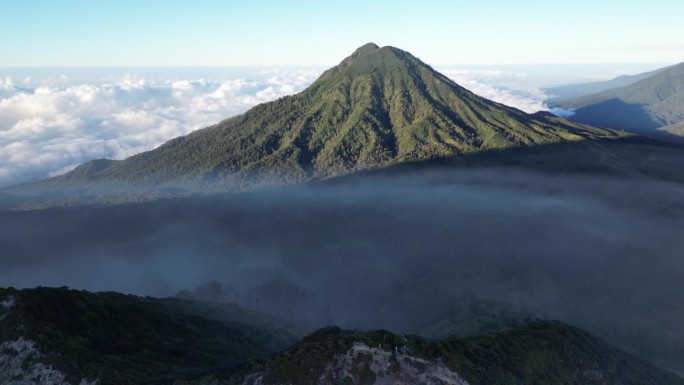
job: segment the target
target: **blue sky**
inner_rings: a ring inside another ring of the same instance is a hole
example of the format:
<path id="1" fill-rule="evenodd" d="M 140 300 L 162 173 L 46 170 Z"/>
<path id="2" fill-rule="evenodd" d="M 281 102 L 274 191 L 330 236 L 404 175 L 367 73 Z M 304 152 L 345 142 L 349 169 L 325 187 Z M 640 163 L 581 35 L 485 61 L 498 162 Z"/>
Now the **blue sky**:
<path id="1" fill-rule="evenodd" d="M 17 66 L 137 66 L 160 65 L 182 66 L 281 65 L 320 65 L 335 64 L 357 47 L 369 41 L 403 48 L 434 64 L 484 63 L 624 63 L 631 62 L 676 63 L 684 60 L 684 41 L 681 27 L 684 23 L 684 0 L 619 1 L 605 0 L 563 2 L 527 0 L 510 1 L 490 0 L 357 1 L 331 2 L 306 0 L 292 1 L 254 0 L 250 1 L 174 0 L 96 1 L 63 0 L 57 1 L 22 0 L 0 2 L 0 67 Z"/>

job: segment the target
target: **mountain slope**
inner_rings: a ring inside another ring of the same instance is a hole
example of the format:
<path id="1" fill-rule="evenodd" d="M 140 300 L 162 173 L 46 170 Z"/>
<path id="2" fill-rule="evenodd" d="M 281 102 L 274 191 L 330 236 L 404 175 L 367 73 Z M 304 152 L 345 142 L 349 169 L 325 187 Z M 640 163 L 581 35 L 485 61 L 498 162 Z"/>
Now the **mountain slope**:
<path id="1" fill-rule="evenodd" d="M 553 123 L 477 96 L 456 84 L 409 53 L 393 47 L 378 47 L 372 43 L 361 47 L 337 66 L 326 71 L 311 86 L 301 93 L 256 106 L 247 112 L 213 126 L 170 141 L 154 150 L 137 155 L 94 172 L 79 176 L 73 173 L 19 189 L 25 191 L 50 187 L 70 187 L 80 182 L 140 183 L 153 186 L 183 186 L 200 189 L 237 189 L 256 184 L 311 180 L 413 160 L 422 160 L 503 148 L 538 145 L 563 141 L 617 136 L 612 132 L 579 125 L 562 120 Z"/>
<path id="2" fill-rule="evenodd" d="M 194 378 L 227 370 L 232 370 L 250 358 L 266 358 L 294 342 L 294 335 L 269 318 L 228 305 L 215 305 L 171 299 L 157 299 L 128 296 L 116 293 L 91 293 L 66 289 L 39 288 L 30 290 L 0 289 L 0 383 L 42 384 L 46 383 L 71 384 L 83 383 L 117 384 L 171 383 L 179 379 Z"/>
<path id="3" fill-rule="evenodd" d="M 654 75 L 670 67 L 666 67 L 634 75 L 624 75 L 605 81 L 587 83 L 573 84 L 551 87 L 543 89 L 546 94 L 551 95 L 547 102 L 558 104 L 566 100 L 580 97 L 630 85 L 636 82 Z"/>
<path id="4" fill-rule="evenodd" d="M 654 135 L 662 134 L 657 129 L 665 126 L 676 125 L 684 120 L 684 62 L 667 68 L 647 78 L 627 86 L 561 102 L 560 107 L 576 110 L 574 115 L 569 118 L 579 123 L 596 125 L 602 127 L 632 131 L 643 134 Z"/>
<path id="5" fill-rule="evenodd" d="M 397 336 L 385 331 L 366 333 L 343 331 L 337 328 L 323 329 L 313 334 L 263 367 L 258 368 L 241 379 L 243 384 L 261 384 L 265 385 L 288 384 L 419 384 L 488 385 L 511 384 L 545 385 L 580 384 L 584 385 L 601 384 L 684 384 L 684 380 L 639 359 L 611 347 L 604 342 L 578 329 L 556 322 L 534 322 L 525 326 L 469 339 L 452 338 L 431 341 L 415 337 Z"/>

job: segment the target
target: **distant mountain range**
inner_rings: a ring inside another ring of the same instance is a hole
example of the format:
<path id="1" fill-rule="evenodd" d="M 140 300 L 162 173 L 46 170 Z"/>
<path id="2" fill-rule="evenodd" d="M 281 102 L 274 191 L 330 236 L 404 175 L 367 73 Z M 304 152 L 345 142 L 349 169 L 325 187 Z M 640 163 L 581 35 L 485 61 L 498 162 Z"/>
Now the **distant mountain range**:
<path id="1" fill-rule="evenodd" d="M 588 83 L 570 84 L 545 88 L 542 90 L 549 96 L 548 103 L 560 103 L 566 100 L 593 94 L 608 90 L 622 87 L 630 85 L 636 82 L 654 75 L 655 74 L 666 69 L 666 67 L 634 75 L 622 75 L 606 81 L 592 82 Z"/>
<path id="2" fill-rule="evenodd" d="M 237 190 L 256 185 L 315 180 L 360 170 L 382 167 L 409 161 L 419 161 L 524 146 L 533 146 L 570 141 L 619 137 L 615 132 L 577 124 L 543 115 L 533 115 L 477 96 L 436 71 L 409 53 L 393 47 L 382 47 L 369 43 L 359 48 L 338 65 L 326 71 L 309 87 L 301 93 L 256 106 L 245 113 L 212 126 L 172 140 L 154 150 L 142 153 L 121 161 L 99 160 L 87 163 L 62 176 L 7 191 L 27 193 L 63 188 L 91 188 L 98 184 L 132 184 L 171 189 L 182 187 L 200 190 Z"/>
<path id="3" fill-rule="evenodd" d="M 502 331 L 469 338 L 452 337 L 442 340 L 427 340 L 419 337 L 398 335 L 385 331 L 353 332 L 331 327 L 317 331 L 289 348 L 295 334 L 276 320 L 229 305 L 219 305 L 175 299 L 153 299 L 110 293 L 92 293 L 61 288 L 40 288 L 28 290 L 0 289 L 0 383 L 29 385 L 50 384 L 62 385 L 175 384 L 341 384 L 432 383 L 469 385 L 528 384 L 532 385 L 563 384 L 628 384 L 683 385 L 681 378 L 625 353 L 578 329 L 556 322 L 531 321 L 527 324 Z"/>
<path id="4" fill-rule="evenodd" d="M 631 83 L 621 87 L 609 89 L 601 92 L 569 99 L 558 100 L 555 105 L 567 109 L 576 111 L 569 119 L 579 123 L 600 127 L 633 132 L 649 136 L 654 136 L 677 139 L 676 136 L 684 134 L 681 124 L 684 120 L 684 62 L 676 65 L 651 72 L 622 79 Z M 611 86 L 620 82 L 612 81 Z"/>

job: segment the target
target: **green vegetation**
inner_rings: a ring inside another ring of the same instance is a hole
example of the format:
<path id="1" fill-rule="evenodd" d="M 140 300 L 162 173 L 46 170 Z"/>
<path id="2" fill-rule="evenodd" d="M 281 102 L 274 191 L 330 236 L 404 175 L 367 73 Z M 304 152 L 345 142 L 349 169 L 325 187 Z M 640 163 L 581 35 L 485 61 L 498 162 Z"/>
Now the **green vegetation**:
<path id="1" fill-rule="evenodd" d="M 428 340 L 413 336 L 398 336 L 386 331 L 377 331 L 368 333 L 345 331 L 335 328 L 321 329 L 267 364 L 252 369 L 256 371 L 265 371 L 263 384 L 314 384 L 328 365 L 351 348 L 355 341 L 392 352 L 397 347 L 406 347 L 410 355 L 444 363 L 474 385 L 525 384 L 533 385 L 596 384 L 684 384 L 684 380 L 630 355 L 613 348 L 602 341 L 580 330 L 558 322 L 547 322 L 535 321 L 523 326 L 504 331 L 466 339 L 452 337 L 442 340 Z M 368 366 L 360 359 L 355 369 L 360 373 Z"/>
<path id="2" fill-rule="evenodd" d="M 469 337 L 495 332 L 527 324 L 533 319 L 531 315 L 523 311 L 516 309 L 505 303 L 489 300 L 482 300 L 478 301 L 465 302 L 448 310 L 445 314 L 427 323 L 414 327 L 411 331 L 418 335 L 431 338 L 444 338 L 454 335 Z"/>
<path id="3" fill-rule="evenodd" d="M 314 384 L 326 369 L 357 342 L 390 352 L 390 370 L 400 374 L 402 365 L 395 352 L 400 352 L 425 360 L 442 363 L 474 385 L 521 384 L 539 385 L 556 384 L 684 384 L 684 380 L 619 350 L 576 328 L 557 322 L 543 322 L 510 311 L 504 306 L 489 302 L 450 313 L 457 318 L 467 312 L 481 318 L 510 318 L 509 326 L 494 332 L 464 338 L 453 336 L 438 340 L 396 335 L 384 330 L 370 332 L 344 331 L 336 327 L 324 328 L 310 335 L 285 351 L 294 341 L 293 334 L 278 321 L 228 305 L 220 305 L 171 299 L 152 299 L 114 293 L 91 293 L 60 288 L 16 289 L 0 289 L 0 299 L 13 298 L 11 308 L 3 310 L 0 319 L 0 341 L 11 341 L 21 337 L 35 341 L 42 356 L 38 360 L 63 372 L 71 383 L 78 383 L 81 378 L 100 379 L 102 384 L 166 384 L 239 383 L 246 375 L 262 372 L 264 384 Z M 358 355 L 354 361 L 353 374 L 371 385 L 378 378 L 370 368 L 373 358 L 369 355 Z"/>
<path id="4" fill-rule="evenodd" d="M 367 44 L 326 72 L 303 92 L 256 106 L 247 112 L 212 126 L 172 140 L 154 150 L 136 155 L 118 163 L 100 160 L 86 164 L 63 176 L 10 190 L 27 194 L 67 188 L 90 188 L 101 183 L 108 189 L 113 185 L 132 184 L 164 189 L 181 187 L 199 191 L 238 190 L 261 185 L 313 180 L 410 161 L 425 160 L 492 150 L 598 138 L 617 138 L 617 133 L 571 123 L 561 119 L 551 120 L 539 115 L 533 115 L 481 98 L 456 84 L 409 53 L 396 48 Z"/>
<path id="5" fill-rule="evenodd" d="M 454 169 L 460 167 L 469 169 L 504 168 L 512 167 L 540 171 L 554 175 L 602 175 L 627 178 L 656 179 L 680 183 L 684 183 L 684 147 L 679 144 L 665 142 L 632 134 L 626 134 L 617 139 L 591 140 L 572 142 L 565 142 L 529 147 L 520 147 L 474 153 L 467 156 L 458 156 L 434 159 L 426 161 L 407 162 L 377 170 L 365 171 L 328 180 L 320 183 L 337 183 L 342 180 L 353 179 L 357 176 L 371 175 L 386 176 L 402 173 L 444 168 Z M 559 118 L 547 118 L 553 121 Z"/>
<path id="6" fill-rule="evenodd" d="M 656 179 L 684 183 L 684 146 L 652 139 L 632 134 L 622 134 L 619 138 L 562 142 L 536 146 L 495 149 L 462 155 L 404 162 L 370 170 L 361 170 L 354 173 L 324 179 L 318 183 L 337 183 L 357 175 L 390 175 L 407 171 L 417 171 L 445 167 L 483 168 L 492 167 L 516 167 L 541 171 L 556 175 L 581 174 L 607 175 L 619 177 Z M 16 196 L 0 192 L 0 210 L 14 208 L 33 209 L 89 203 L 110 205 L 134 202 L 147 202 L 168 198 L 187 197 L 196 192 L 211 193 L 211 188 L 195 190 L 187 184 L 184 188 L 151 188 L 133 184 L 122 184 L 101 182 L 85 185 L 68 173 L 69 181 L 52 179 L 40 184 L 21 186 L 13 192 Z M 48 196 L 40 194 L 52 190 L 45 186 L 59 182 L 64 189 Z M 557 121 L 568 122 L 559 118 L 537 114 L 536 118 L 555 125 Z M 681 126 L 670 126 L 671 130 L 681 129 Z M 27 195 L 31 190 L 34 195 Z"/>
<path id="7" fill-rule="evenodd" d="M 67 380 L 76 384 L 82 378 L 92 379 L 99 378 L 102 384 L 135 384 L 172 383 L 179 379 L 190 379 L 232 370 L 252 358 L 266 358 L 296 341 L 294 335 L 282 324 L 231 305 L 215 305 L 171 299 L 144 298 L 110 292 L 92 293 L 61 288 L 39 288 L 30 290 L 0 289 L 0 300 L 13 295 L 17 303 L 0 322 L 0 341 L 10 341 L 22 337 L 36 341 L 38 350 L 43 354 L 42 361 L 67 374 Z"/>

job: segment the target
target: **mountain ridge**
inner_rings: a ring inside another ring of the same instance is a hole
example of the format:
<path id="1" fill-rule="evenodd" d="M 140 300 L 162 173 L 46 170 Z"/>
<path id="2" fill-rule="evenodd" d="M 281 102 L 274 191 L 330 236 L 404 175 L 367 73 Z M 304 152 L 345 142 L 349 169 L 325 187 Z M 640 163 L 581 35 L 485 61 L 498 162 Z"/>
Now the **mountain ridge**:
<path id="1" fill-rule="evenodd" d="M 684 121 L 684 62 L 660 70 L 645 78 L 626 86 L 576 98 L 562 101 L 559 105 L 563 108 L 576 110 L 574 114 L 569 119 L 584 124 L 589 124 L 601 127 L 630 131 L 645 135 L 665 137 L 672 139 L 677 139 L 678 130 L 671 129 Z M 668 127 L 671 135 L 668 136 Z"/>
<path id="2" fill-rule="evenodd" d="M 478 385 L 519 384 L 541 385 L 556 384 L 682 384 L 684 380 L 637 358 L 613 348 L 603 341 L 581 330 L 556 321 L 536 321 L 524 326 L 465 339 L 454 336 L 439 340 L 426 340 L 419 337 L 393 334 L 383 330 L 364 332 L 343 330 L 334 326 L 318 330 L 269 362 L 230 379 L 224 383 L 276 385 L 281 384 L 332 384 L 336 383 L 375 384 L 425 384 Z"/>
<path id="3" fill-rule="evenodd" d="M 525 383 L 532 385 L 561 384 L 643 384 L 682 385 L 684 380 L 647 362 L 619 350 L 580 329 L 555 321 L 534 320 L 495 332 L 469 337 L 451 337 L 433 340 L 381 330 L 364 332 L 325 327 L 293 342 L 295 334 L 279 321 L 235 306 L 166 298 L 139 297 L 111 292 L 94 293 L 63 288 L 38 287 L 34 289 L 0 289 L 0 383 L 42 384 L 47 382 L 62 385 L 77 384 L 214 384 L 259 383 L 263 384 L 356 383 L 366 384 L 405 383 L 435 383 L 467 385 Z"/>
<path id="4" fill-rule="evenodd" d="M 266 358 L 292 344 L 300 336 L 289 325 L 274 318 L 229 304 L 222 305 L 168 298 L 141 297 L 113 292 L 89 292 L 70 289 L 66 287 L 56 288 L 41 287 L 20 290 L 0 287 L 0 384 L 87 384 L 94 385 L 117 384 L 147 384 L 174 383 L 180 379 L 191 378 L 237 368 L 251 358 Z"/>

